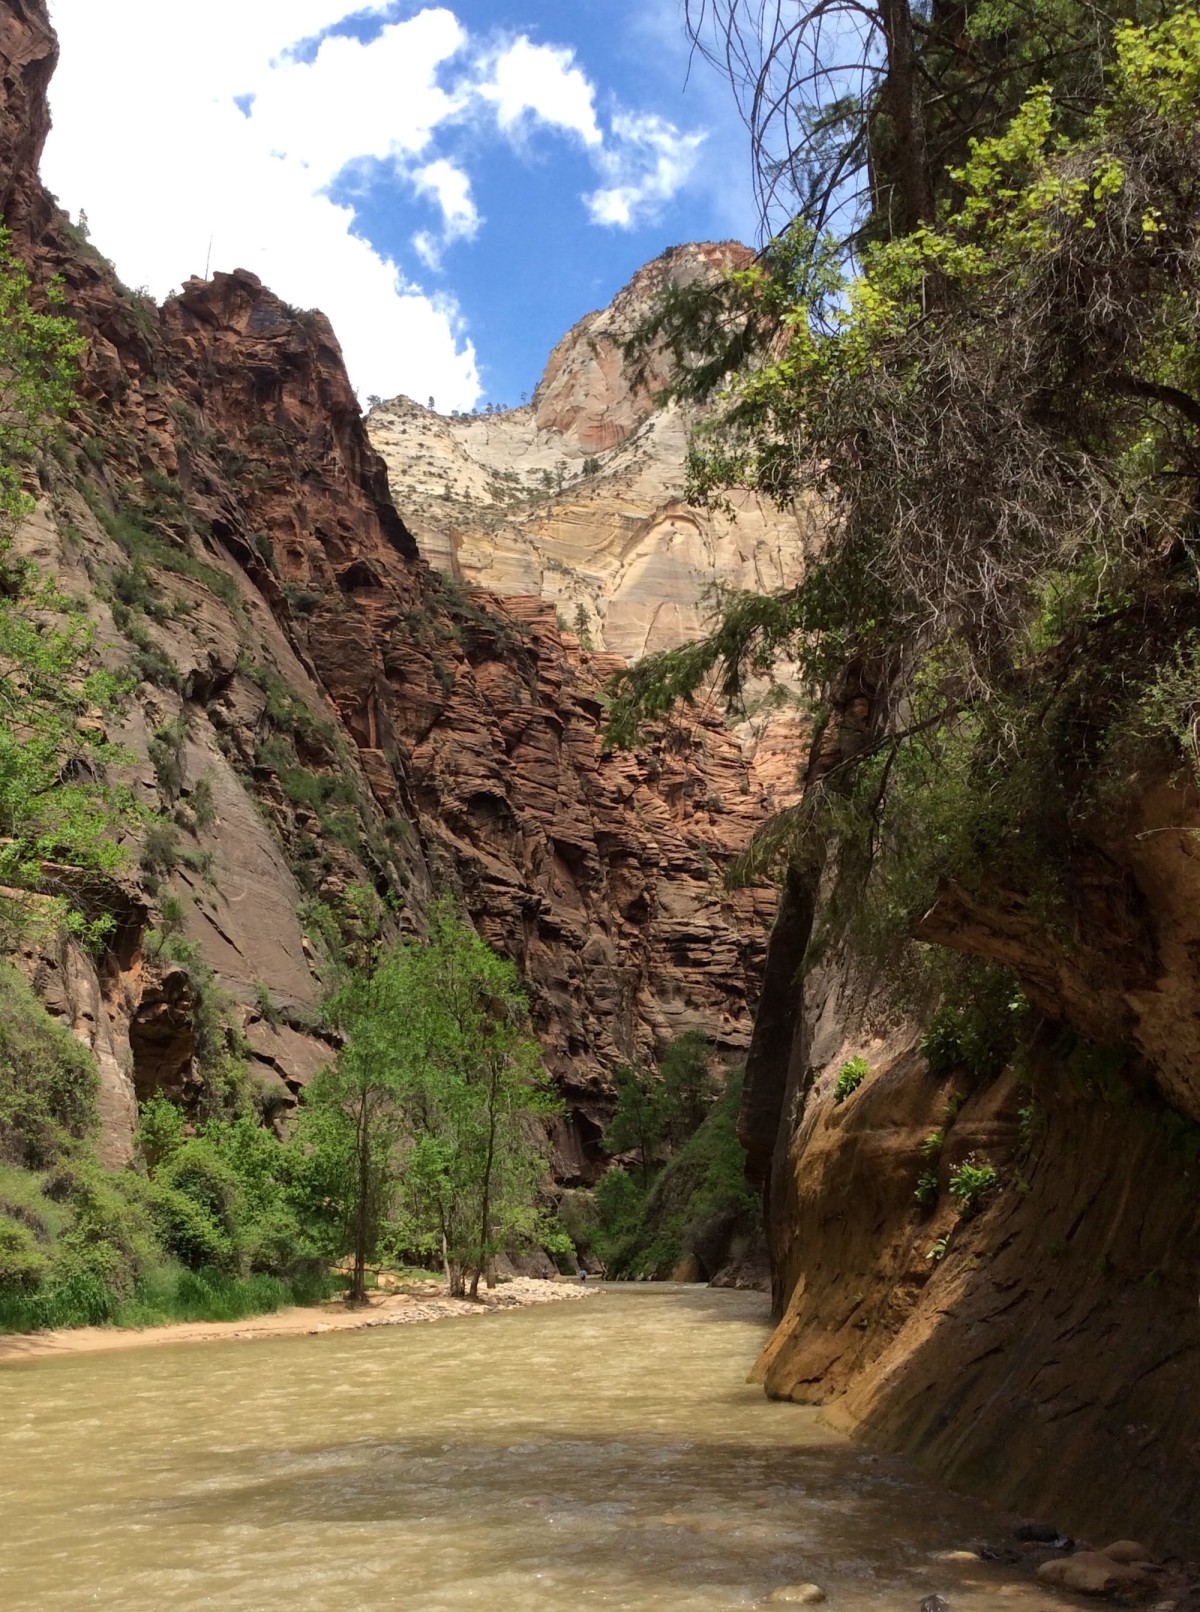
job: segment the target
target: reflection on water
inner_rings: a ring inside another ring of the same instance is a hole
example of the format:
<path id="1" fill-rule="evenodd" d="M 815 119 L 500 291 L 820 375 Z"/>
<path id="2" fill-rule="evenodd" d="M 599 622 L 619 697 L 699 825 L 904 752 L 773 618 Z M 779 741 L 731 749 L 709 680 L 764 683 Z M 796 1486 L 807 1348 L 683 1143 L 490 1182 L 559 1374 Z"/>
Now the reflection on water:
<path id="1" fill-rule="evenodd" d="M 934 1590 L 963 1612 L 1048 1604 L 1017 1569 L 933 1562 L 932 1553 L 1003 1531 L 975 1505 L 920 1484 L 898 1463 L 870 1456 L 821 1428 L 814 1410 L 770 1402 L 743 1380 L 766 1331 L 761 1297 L 701 1290 L 612 1289 L 588 1302 L 394 1329 L 250 1343 L 188 1345 L 6 1365 L 0 1373 L 0 1604 L 14 1612 L 193 1612 L 345 1612 L 602 1608 L 709 1609 L 754 1606 L 776 1585 L 814 1579 L 829 1591 L 830 1610 L 859 1607 L 911 1612 Z"/>

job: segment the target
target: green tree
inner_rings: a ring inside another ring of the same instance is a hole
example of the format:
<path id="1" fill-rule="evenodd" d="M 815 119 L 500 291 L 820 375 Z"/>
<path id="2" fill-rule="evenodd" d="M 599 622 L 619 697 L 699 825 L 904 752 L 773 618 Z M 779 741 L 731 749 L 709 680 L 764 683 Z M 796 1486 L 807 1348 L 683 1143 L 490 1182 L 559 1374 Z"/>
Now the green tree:
<path id="1" fill-rule="evenodd" d="M 613 1071 L 613 1081 L 617 1096 L 616 1108 L 605 1132 L 604 1143 L 609 1153 L 637 1152 L 639 1159 L 643 1190 L 648 1186 L 651 1161 L 663 1138 L 666 1118 L 665 1092 L 661 1080 L 652 1072 L 641 1066 L 620 1066 Z"/>
<path id="2" fill-rule="evenodd" d="M 1180 5 L 1157 27 L 1118 26 L 1101 52 L 1113 62 L 1102 97 L 1084 108 L 1042 86 L 946 175 L 947 204 L 936 219 L 868 248 L 849 270 L 836 248 L 799 225 L 749 268 L 666 297 L 640 336 L 643 351 L 665 342 L 680 365 L 679 395 L 722 396 L 692 445 L 689 499 L 719 504 L 729 487 L 749 487 L 784 506 L 817 490 L 828 507 L 828 538 L 799 586 L 780 595 L 726 594 L 708 639 L 641 662 L 618 679 L 610 732 L 619 741 L 711 682 L 736 702 L 746 677 L 785 655 L 799 661 L 820 710 L 803 801 L 759 835 L 748 869 L 791 867 L 811 895 L 835 846 L 844 911 L 878 915 L 894 933 L 909 933 L 946 878 L 977 879 L 984 867 L 1019 890 L 1057 879 L 1118 715 L 1155 675 L 1146 645 L 1178 638 L 1194 585 L 1189 557 L 1199 505 L 1200 279 L 1191 245 L 1200 161 L 1191 132 L 1200 77 L 1200 13 Z M 1108 676 L 1097 636 L 1137 635 Z"/>
<path id="3" fill-rule="evenodd" d="M 659 1063 L 659 1071 L 662 1079 L 666 1136 L 672 1147 L 679 1147 L 700 1128 L 711 1105 L 713 1094 L 710 1073 L 711 1046 L 706 1037 L 698 1031 L 688 1031 L 675 1038 L 668 1046 Z"/>
<path id="4" fill-rule="evenodd" d="M 577 607 L 575 615 L 575 630 L 582 648 L 587 651 L 591 651 L 593 647 L 589 614 L 585 605 L 581 602 Z"/>
<path id="5" fill-rule="evenodd" d="M 1101 92 L 1116 21 L 1158 21 L 1165 8 L 1158 0 L 990 0 L 967 6 L 960 0 L 685 0 L 685 20 L 693 42 L 729 78 L 750 133 L 755 187 L 764 225 L 774 230 L 800 219 L 817 239 L 826 236 L 853 251 L 873 240 L 897 238 L 934 219 L 938 207 L 957 199 L 954 169 L 967 158 L 972 142 L 995 136 L 1035 85 L 1051 84 L 1061 98 L 1073 133 Z"/>
<path id="6" fill-rule="evenodd" d="M 401 1186 L 408 1226 L 417 1237 L 440 1242 L 452 1291 L 476 1293 L 485 1272 L 491 1284 L 494 1257 L 507 1247 L 535 1242 L 543 1220 L 537 1201 L 549 1154 L 544 1121 L 560 1107 L 546 1089 L 538 1044 L 529 1031 L 527 1003 L 514 965 L 496 955 L 444 900 L 434 907 L 427 944 L 406 943 L 392 954 L 396 1000 L 406 1004 L 394 1044 L 408 1081 L 406 1108 L 411 1140 Z"/>
<path id="7" fill-rule="evenodd" d="M 306 1091 L 293 1143 L 300 1155 L 296 1173 L 296 1195 L 301 1212 L 330 1257 L 353 1255 L 350 1303 L 366 1303 L 366 1267 L 374 1259 L 395 1198 L 405 1120 L 406 1070 L 394 1054 L 391 1033 L 397 1011 L 404 1012 L 393 991 L 394 973 L 386 956 L 375 973 L 354 975 L 343 984 L 331 1004 L 331 1016 L 348 1038 L 335 1062 L 319 1073 Z"/>
<path id="8" fill-rule="evenodd" d="M 346 1036 L 345 1050 L 307 1092 L 297 1139 L 307 1152 L 305 1195 L 355 1258 L 351 1298 L 363 1301 L 366 1267 L 386 1234 L 391 1244 L 443 1257 L 453 1292 L 477 1294 L 479 1279 L 502 1248 L 535 1238 L 540 1224 L 538 1193 L 548 1154 L 544 1119 L 558 1107 L 545 1091 L 538 1044 L 529 1032 L 527 1007 L 514 965 L 498 957 L 445 901 L 434 904 L 427 941 L 402 941 L 381 954 L 370 973 L 352 976 L 333 1000 L 332 1015 Z"/>

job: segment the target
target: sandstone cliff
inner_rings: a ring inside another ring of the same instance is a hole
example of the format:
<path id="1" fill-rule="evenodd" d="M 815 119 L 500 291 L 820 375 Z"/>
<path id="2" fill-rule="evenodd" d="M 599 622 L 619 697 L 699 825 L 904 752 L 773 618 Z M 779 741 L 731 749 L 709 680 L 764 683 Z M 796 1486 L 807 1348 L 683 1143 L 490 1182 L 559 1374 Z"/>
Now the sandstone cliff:
<path id="1" fill-rule="evenodd" d="M 646 315 L 657 292 L 749 261 L 747 249 L 729 244 L 676 246 L 642 269 L 609 306 L 580 320 L 555 348 L 531 401 L 521 408 L 467 416 L 442 417 L 403 397 L 376 406 L 367 418 L 370 437 L 385 460 L 394 496 L 430 565 L 499 594 L 537 595 L 550 601 L 571 625 L 585 618 L 592 642 L 629 660 L 693 639 L 704 629 L 706 592 L 714 583 L 763 591 L 796 581 L 817 521 L 815 510 L 779 511 L 749 496 L 737 498 L 732 514 L 692 509 L 682 502 L 687 442 L 695 417 L 677 406 L 656 408 L 655 395 L 668 380 L 664 361 L 650 366 L 644 386 L 635 388 L 617 343 Z"/>
<path id="2" fill-rule="evenodd" d="M 184 928 L 230 1009 L 270 1107 L 288 1103 L 330 1050 L 312 1025 L 333 945 L 351 943 L 364 892 L 385 903 L 391 925 L 417 927 L 435 884 L 460 890 L 481 933 L 523 967 L 547 1061 L 570 1104 L 558 1161 L 565 1179 L 587 1176 L 611 1098 L 608 1070 L 690 1027 L 732 1053 L 746 1047 L 772 893 L 724 894 L 720 871 L 762 817 L 767 801 L 737 742 L 713 716 L 635 756 L 612 756 L 601 746 L 602 680 L 616 662 L 560 632 L 553 604 L 443 583 L 426 565 L 390 497 L 384 465 L 369 443 L 334 334 L 321 314 L 290 311 L 246 272 L 191 282 L 162 309 L 126 290 L 36 181 L 55 45 L 41 0 L 14 0 L 0 8 L 0 198 L 16 243 L 41 276 L 59 274 L 86 341 L 80 407 L 40 472 L 39 506 L 19 545 L 87 604 L 107 658 L 139 679 L 120 740 L 134 757 L 127 778 L 138 797 L 174 818 L 167 842 L 134 845 L 122 941 L 93 969 L 82 957 L 27 958 L 53 1006 L 104 1053 L 112 1159 L 128 1151 L 132 1097 L 161 1087 L 194 1101 L 204 1078 L 197 1045 L 195 972 L 156 960 L 143 939 L 168 894 L 183 899 Z"/>
<path id="3" fill-rule="evenodd" d="M 1200 992 L 1194 949 L 1194 844 L 1200 801 L 1164 769 L 1145 773 L 1133 808 L 1091 823 L 1063 873 L 1073 903 L 1068 922 L 1054 927 L 1029 894 L 997 886 L 983 898 L 949 886 L 922 923 L 920 939 L 965 956 L 1003 965 L 1021 987 L 1041 1025 L 1017 1062 L 981 1071 L 959 1057 L 932 1062 L 923 1050 L 926 1023 L 900 1020 L 866 969 L 838 944 L 803 962 L 829 894 L 798 873 L 787 883 L 770 945 L 741 1121 L 752 1167 L 766 1186 L 777 1327 L 757 1367 L 768 1394 L 825 1404 L 831 1421 L 857 1435 L 912 1455 L 948 1481 L 1083 1535 L 1137 1534 L 1161 1550 L 1194 1555 L 1200 1511 L 1200 1416 L 1193 1387 L 1200 1367 L 1200 1124 L 1200 1087 L 1191 1050 Z M 996 1185 L 966 1212 L 948 1189 L 963 1165 L 996 1169 Z M 839 1101 L 838 1075 L 859 1057 L 867 1078 Z"/>

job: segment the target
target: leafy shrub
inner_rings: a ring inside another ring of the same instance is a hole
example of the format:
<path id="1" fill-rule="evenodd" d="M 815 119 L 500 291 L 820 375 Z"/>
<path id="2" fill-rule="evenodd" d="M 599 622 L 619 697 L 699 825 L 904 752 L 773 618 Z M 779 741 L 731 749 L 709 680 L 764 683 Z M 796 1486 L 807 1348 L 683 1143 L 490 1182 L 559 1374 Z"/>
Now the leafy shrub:
<path id="1" fill-rule="evenodd" d="M 609 1171 L 597 1185 L 594 1193 L 599 1222 L 594 1245 L 613 1275 L 668 1277 L 683 1255 L 704 1246 L 722 1250 L 734 1234 L 750 1229 L 758 1205 L 744 1178 L 744 1155 L 735 1130 L 741 1094 L 741 1079 L 734 1075 L 700 1127 L 669 1160 L 645 1193 L 634 1179 L 620 1171 Z"/>
<path id="2" fill-rule="evenodd" d="M 7 963 L 0 963 L 0 1157 L 33 1168 L 44 1167 L 96 1125 L 98 1076 L 92 1055 L 72 1034 L 50 1017 L 17 970 Z"/>
<path id="3" fill-rule="evenodd" d="M 208 1266 L 222 1270 L 234 1270 L 238 1261 L 238 1217 L 241 1194 L 237 1174 L 208 1139 L 198 1138 L 186 1141 L 157 1170 L 150 1201 L 168 1249 L 193 1270 Z"/>
<path id="4" fill-rule="evenodd" d="M 236 1257 L 232 1239 L 203 1206 L 187 1194 L 160 1180 L 149 1184 L 146 1196 L 163 1247 L 190 1270 L 211 1267 L 228 1271 Z"/>
<path id="5" fill-rule="evenodd" d="M 918 1203 L 925 1208 L 931 1206 L 937 1201 L 939 1194 L 939 1179 L 936 1171 L 924 1171 L 918 1176 L 917 1185 L 914 1195 Z"/>
<path id="6" fill-rule="evenodd" d="M 868 1063 L 859 1055 L 843 1063 L 838 1073 L 833 1090 L 833 1101 L 839 1104 L 845 1101 L 862 1083 L 870 1072 Z"/>
<path id="7" fill-rule="evenodd" d="M 958 1200 L 961 1215 L 965 1218 L 976 1212 L 982 1199 L 996 1187 L 999 1177 L 995 1166 L 977 1164 L 973 1155 L 950 1172 L 948 1187 L 950 1194 Z"/>
<path id="8" fill-rule="evenodd" d="M 141 1107 L 135 1142 L 151 1174 L 155 1173 L 159 1165 L 173 1157 L 183 1145 L 186 1137 L 185 1122 L 182 1110 L 161 1092 L 156 1092 Z"/>
<path id="9" fill-rule="evenodd" d="M 30 1227 L 6 1214 L 0 1213 L 0 1290 L 8 1289 L 24 1292 L 40 1285 L 48 1270 L 48 1261 Z"/>

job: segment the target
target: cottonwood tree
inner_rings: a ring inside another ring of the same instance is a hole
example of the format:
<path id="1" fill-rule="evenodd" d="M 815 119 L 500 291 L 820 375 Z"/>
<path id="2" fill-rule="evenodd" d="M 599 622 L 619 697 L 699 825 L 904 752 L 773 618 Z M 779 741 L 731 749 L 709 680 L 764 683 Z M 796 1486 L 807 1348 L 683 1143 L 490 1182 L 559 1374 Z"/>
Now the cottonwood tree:
<path id="1" fill-rule="evenodd" d="M 993 0 L 968 6 L 963 0 L 685 0 L 686 25 L 696 48 L 728 76 L 751 137 L 753 179 L 765 233 L 772 234 L 797 219 L 853 251 L 866 240 L 894 238 L 933 220 L 938 204 L 956 196 L 951 171 L 968 155 L 970 141 L 995 135 L 1032 87 L 1046 82 L 1058 90 L 1066 118 L 1089 110 L 1101 92 L 1112 30 L 1120 20 L 1155 22 L 1171 8 L 1158 0 Z"/>
<path id="2" fill-rule="evenodd" d="M 506 1248 L 534 1241 L 542 1219 L 537 1201 L 549 1154 L 544 1120 L 560 1106 L 547 1091 L 538 1045 L 529 1028 L 527 1003 L 513 964 L 494 953 L 445 901 L 433 910 L 427 944 L 406 943 L 392 954 L 395 994 L 408 1005 L 392 1046 L 406 1073 L 405 1109 L 411 1141 L 404 1159 L 402 1199 L 410 1232 L 440 1245 L 452 1292 L 477 1294 L 480 1277 L 486 1274 L 491 1286 L 495 1256 Z"/>
<path id="3" fill-rule="evenodd" d="M 354 1257 L 351 1299 L 364 1301 L 366 1269 L 385 1234 L 393 1245 L 442 1255 L 453 1294 L 476 1291 L 499 1251 L 535 1237 L 540 1225 L 539 1190 L 548 1155 L 544 1120 L 558 1108 L 545 1089 L 538 1044 L 529 1031 L 527 1005 L 513 964 L 497 956 L 444 900 L 432 909 L 427 940 L 404 940 L 379 953 L 373 967 L 352 976 L 333 999 L 332 1016 L 347 1038 L 335 1065 L 311 1086 L 302 1113 L 300 1141 L 309 1148 L 308 1197 L 335 1229 L 335 1242 Z"/>

